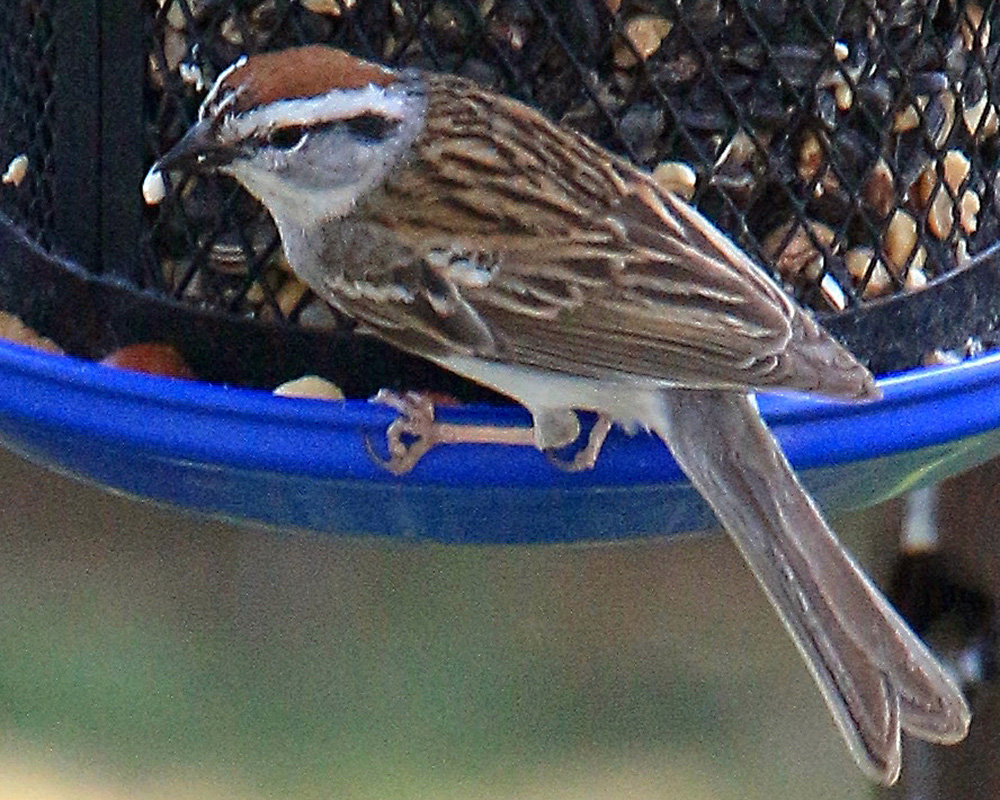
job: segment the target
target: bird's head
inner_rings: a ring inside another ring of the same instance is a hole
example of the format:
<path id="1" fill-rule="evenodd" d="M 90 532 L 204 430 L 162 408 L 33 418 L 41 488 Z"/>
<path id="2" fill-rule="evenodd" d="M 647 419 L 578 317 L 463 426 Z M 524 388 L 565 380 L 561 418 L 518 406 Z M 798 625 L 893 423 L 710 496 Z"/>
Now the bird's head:
<path id="1" fill-rule="evenodd" d="M 426 100 L 422 78 L 416 71 L 394 71 L 325 46 L 307 46 L 240 58 L 221 73 L 202 104 L 196 124 L 151 168 L 150 176 L 170 170 L 216 171 L 233 177 L 269 209 L 277 221 L 309 227 L 314 221 L 347 215 L 357 200 L 382 184 L 393 167 L 403 159 L 423 127 Z"/>

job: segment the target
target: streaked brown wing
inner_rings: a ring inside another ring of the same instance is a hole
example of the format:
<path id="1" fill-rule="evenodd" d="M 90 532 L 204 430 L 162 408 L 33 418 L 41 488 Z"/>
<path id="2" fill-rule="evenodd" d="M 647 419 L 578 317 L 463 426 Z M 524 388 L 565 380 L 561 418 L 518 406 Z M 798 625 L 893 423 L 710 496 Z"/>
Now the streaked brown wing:
<path id="1" fill-rule="evenodd" d="M 547 241 L 543 256 L 511 248 L 502 254 L 498 275 L 485 287 L 463 292 L 492 332 L 503 358 L 519 363 L 596 378 L 622 373 L 694 388 L 783 387 L 855 396 L 862 394 L 869 379 L 866 372 L 783 293 L 768 277 L 694 210 L 680 201 L 655 193 L 648 185 L 639 184 L 636 193 L 621 198 L 612 210 L 614 221 L 623 228 L 623 239 L 609 242 L 597 253 L 582 253 L 578 242 Z"/>
<path id="2" fill-rule="evenodd" d="M 873 394 L 870 375 L 743 253 L 692 207 L 658 189 L 648 176 L 579 135 L 558 128 L 527 107 L 462 83 L 462 92 L 432 92 L 427 131 L 417 143 L 411 169 L 402 170 L 362 216 L 389 227 L 411 248 L 418 262 L 377 274 L 367 267 L 356 278 L 376 284 L 391 280 L 409 285 L 414 299 L 391 310 L 371 302 L 354 311 L 378 334 L 413 352 L 456 351 L 592 378 L 625 375 L 698 388 L 785 387 L 854 397 Z M 433 81 L 454 83 L 457 79 L 436 77 Z"/>

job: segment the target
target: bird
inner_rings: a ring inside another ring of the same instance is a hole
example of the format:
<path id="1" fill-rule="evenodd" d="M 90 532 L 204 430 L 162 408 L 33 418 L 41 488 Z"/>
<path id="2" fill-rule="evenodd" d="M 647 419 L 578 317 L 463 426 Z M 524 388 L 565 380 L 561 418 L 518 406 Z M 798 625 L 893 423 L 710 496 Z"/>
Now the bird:
<path id="1" fill-rule="evenodd" d="M 881 395 L 875 378 L 757 263 L 688 202 L 658 186 L 644 170 L 529 106 L 459 76 L 412 68 L 395 69 L 322 44 L 242 56 L 222 71 L 202 102 L 196 123 L 151 168 L 146 183 L 169 171 L 215 172 L 233 178 L 266 207 L 276 224 L 289 266 L 320 298 L 357 323 L 357 329 L 511 398 L 531 412 L 533 442 L 543 452 L 564 446 L 580 436 L 579 411 L 597 412 L 600 424 L 577 468 L 592 466 L 610 424 L 659 436 L 734 542 L 799 649 L 856 763 L 868 777 L 887 786 L 898 780 L 902 732 L 933 743 L 957 744 L 969 731 L 971 712 L 956 680 L 909 627 L 837 538 L 800 482 L 756 408 L 756 391 L 806 392 L 842 401 L 872 401 Z"/>

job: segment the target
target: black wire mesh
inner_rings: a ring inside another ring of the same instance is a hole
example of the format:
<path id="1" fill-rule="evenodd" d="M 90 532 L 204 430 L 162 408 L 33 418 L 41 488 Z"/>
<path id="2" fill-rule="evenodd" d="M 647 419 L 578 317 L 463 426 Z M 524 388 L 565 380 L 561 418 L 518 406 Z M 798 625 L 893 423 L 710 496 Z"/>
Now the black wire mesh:
<path id="1" fill-rule="evenodd" d="M 0 171 L 4 177 L 0 190 L 0 209 L 45 247 L 53 246 L 53 192 L 54 178 L 53 155 L 53 115 L 54 111 L 53 66 L 55 59 L 55 41 L 53 25 L 53 3 L 49 0 L 12 2 L 0 2 L 0 105 Z"/>
<path id="2" fill-rule="evenodd" d="M 639 163 L 692 200 L 746 249 L 774 269 L 802 300 L 820 311 L 839 312 L 872 298 L 913 291 L 961 267 L 971 254 L 996 237 L 997 96 L 993 81 L 999 47 L 992 34 L 994 4 L 906 0 L 833 2 L 698 0 L 656 3 L 603 0 L 461 0 L 392 3 L 326 0 L 214 3 L 203 0 L 167 0 L 156 11 L 150 73 L 150 160 L 161 153 L 191 123 L 204 85 L 239 54 L 307 42 L 328 42 L 381 62 L 461 73 L 531 103 Z M 275 236 L 265 216 L 223 183 L 185 182 L 173 200 L 151 216 L 150 274 L 166 292 L 265 316 L 294 316 L 302 307 L 303 291 L 268 263 L 279 259 Z"/>
<path id="3" fill-rule="evenodd" d="M 240 55 L 305 43 L 327 43 L 383 63 L 457 72 L 530 103 L 645 167 L 694 203 L 832 325 L 893 299 L 915 300 L 924 288 L 961 273 L 971 257 L 997 239 L 998 100 L 994 76 L 1000 56 L 997 4 L 980 0 L 547 0 L 146 0 L 134 24 L 143 27 L 146 52 L 141 129 L 120 139 L 141 144 L 147 167 L 173 144 L 194 120 L 203 94 L 220 71 Z M 290 275 L 268 215 L 233 183 L 222 178 L 176 176 L 161 205 L 141 211 L 135 186 L 136 213 L 144 215 L 135 258 L 123 265 L 84 264 L 94 272 L 111 270 L 137 289 L 230 316 L 329 328 L 339 322 Z M 16 23 L 0 29 L 0 154 L 5 160 L 26 151 L 32 168 L 21 187 L 0 186 L 0 208 L 48 248 L 62 245 L 51 232 L 50 92 L 51 14 L 47 2 L 0 0 L 0 14 Z M 869 358 L 909 332 L 882 328 L 873 341 L 850 344 Z M 995 327 L 995 322 L 963 320 L 942 336 L 953 346 L 961 330 Z M 113 104 L 118 87 L 101 85 L 101 103 Z M 119 154 L 103 150 L 100 169 L 112 167 Z"/>

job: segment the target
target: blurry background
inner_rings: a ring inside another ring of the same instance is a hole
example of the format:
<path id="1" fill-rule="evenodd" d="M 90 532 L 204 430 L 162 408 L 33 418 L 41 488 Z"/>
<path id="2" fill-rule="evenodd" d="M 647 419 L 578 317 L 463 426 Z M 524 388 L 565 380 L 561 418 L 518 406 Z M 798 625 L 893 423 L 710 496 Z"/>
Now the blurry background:
<path id="1" fill-rule="evenodd" d="M 849 759 L 816 690 L 792 645 L 727 539 L 716 535 L 593 547 L 445 547 L 266 531 L 200 519 L 112 495 L 42 470 L 0 450 L 0 478 L 5 492 L 0 532 L 0 798 L 28 798 L 470 798 L 865 798 L 874 794 Z M 891 555 L 897 507 L 885 506 L 837 520 L 838 532 L 877 573 Z"/>

